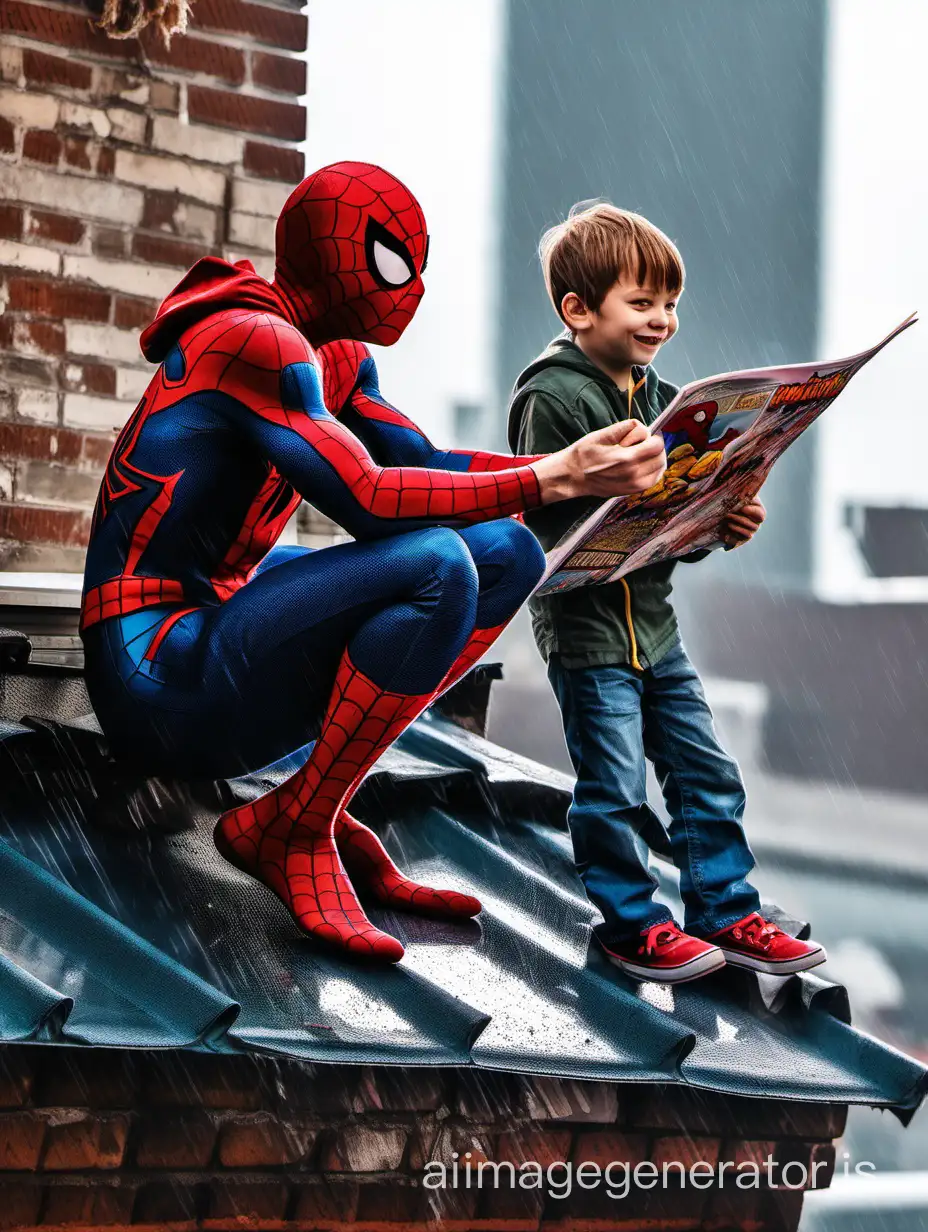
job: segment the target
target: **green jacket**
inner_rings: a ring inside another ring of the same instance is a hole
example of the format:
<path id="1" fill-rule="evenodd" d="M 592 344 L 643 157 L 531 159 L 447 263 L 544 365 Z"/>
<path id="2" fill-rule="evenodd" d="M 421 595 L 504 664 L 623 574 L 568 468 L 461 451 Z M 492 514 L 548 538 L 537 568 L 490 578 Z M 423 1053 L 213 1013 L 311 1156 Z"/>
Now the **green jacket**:
<path id="1" fill-rule="evenodd" d="M 536 645 L 545 661 L 557 654 L 563 667 L 572 668 L 626 663 L 643 669 L 658 662 L 674 641 L 679 630 L 670 600 L 673 561 L 644 567 L 615 582 L 531 599 L 529 603 Z M 508 433 L 510 448 L 520 454 L 555 452 L 592 431 L 629 417 L 628 396 L 568 338 L 562 335 L 518 377 L 510 403 Z M 525 515 L 525 521 L 548 552 L 580 518 L 589 515 L 601 502 L 599 498 L 577 498 L 542 507 Z M 664 380 L 650 367 L 633 369 L 633 382 L 645 381 L 633 397 L 634 414 L 646 424 L 652 423 L 675 396 L 678 388 Z M 700 559 L 706 553 L 694 553 L 691 559 Z"/>

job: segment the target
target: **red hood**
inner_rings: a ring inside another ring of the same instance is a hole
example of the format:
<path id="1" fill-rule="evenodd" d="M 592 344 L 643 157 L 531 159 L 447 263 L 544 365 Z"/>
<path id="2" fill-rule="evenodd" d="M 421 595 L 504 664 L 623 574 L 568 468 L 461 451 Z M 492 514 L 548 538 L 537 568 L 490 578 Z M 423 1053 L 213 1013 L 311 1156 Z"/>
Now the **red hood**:
<path id="1" fill-rule="evenodd" d="M 285 305 L 275 286 L 257 274 L 250 261 L 244 260 L 232 263 L 214 256 L 207 256 L 197 261 L 162 303 L 153 322 L 141 333 L 140 344 L 144 357 L 155 364 L 162 360 L 183 332 L 204 318 L 228 308 L 249 308 L 272 312 L 290 320 Z"/>

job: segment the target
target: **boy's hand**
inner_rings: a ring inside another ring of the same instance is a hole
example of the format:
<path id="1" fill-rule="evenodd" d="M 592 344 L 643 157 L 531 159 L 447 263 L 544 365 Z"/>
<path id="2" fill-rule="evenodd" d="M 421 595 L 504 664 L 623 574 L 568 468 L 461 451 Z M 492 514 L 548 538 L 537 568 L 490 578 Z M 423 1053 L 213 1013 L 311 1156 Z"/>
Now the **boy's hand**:
<path id="1" fill-rule="evenodd" d="M 765 519 L 766 511 L 760 499 L 756 497 L 737 508 L 723 518 L 721 526 L 723 537 L 727 545 L 733 548 L 740 546 L 751 539 Z"/>
<path id="2" fill-rule="evenodd" d="M 646 489 L 658 482 L 667 467 L 662 435 L 651 435 L 639 420 L 625 420 L 590 433 L 566 448 L 533 465 L 541 483 L 543 504 L 578 496 L 607 497 L 632 494 Z"/>

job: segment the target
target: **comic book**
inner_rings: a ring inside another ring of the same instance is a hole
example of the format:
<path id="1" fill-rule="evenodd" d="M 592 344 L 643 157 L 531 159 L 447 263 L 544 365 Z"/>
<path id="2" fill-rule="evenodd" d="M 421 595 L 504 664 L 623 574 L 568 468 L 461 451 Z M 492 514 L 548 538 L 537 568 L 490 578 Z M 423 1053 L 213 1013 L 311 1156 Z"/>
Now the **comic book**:
<path id="1" fill-rule="evenodd" d="M 611 498 L 578 524 L 548 553 L 546 571 L 536 593 L 545 594 L 614 581 L 642 566 L 721 546 L 720 523 L 724 515 L 756 495 L 778 457 L 835 400 L 855 374 L 884 347 L 918 319 L 914 312 L 875 346 L 843 360 L 737 371 L 710 377 L 685 385 L 649 430 L 664 436 L 668 468 L 657 485 L 637 494 Z"/>

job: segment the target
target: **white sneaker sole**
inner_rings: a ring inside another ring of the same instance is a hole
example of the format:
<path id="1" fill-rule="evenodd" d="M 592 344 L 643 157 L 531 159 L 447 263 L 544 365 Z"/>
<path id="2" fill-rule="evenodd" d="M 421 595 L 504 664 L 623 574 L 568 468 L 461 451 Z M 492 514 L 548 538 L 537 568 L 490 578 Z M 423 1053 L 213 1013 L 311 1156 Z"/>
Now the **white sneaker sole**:
<path id="1" fill-rule="evenodd" d="M 818 946 L 810 954 L 791 960 L 773 961 L 754 958 L 721 947 L 728 964 L 754 970 L 765 974 L 784 975 L 799 973 L 822 964 L 827 960 L 827 954 L 823 946 Z"/>
<path id="2" fill-rule="evenodd" d="M 713 949 L 686 962 L 677 967 L 659 969 L 639 965 L 632 961 L 618 958 L 606 951 L 606 956 L 610 962 L 629 974 L 640 980 L 659 983 L 681 983 L 700 978 L 726 965 L 726 957 L 719 947 Z"/>

